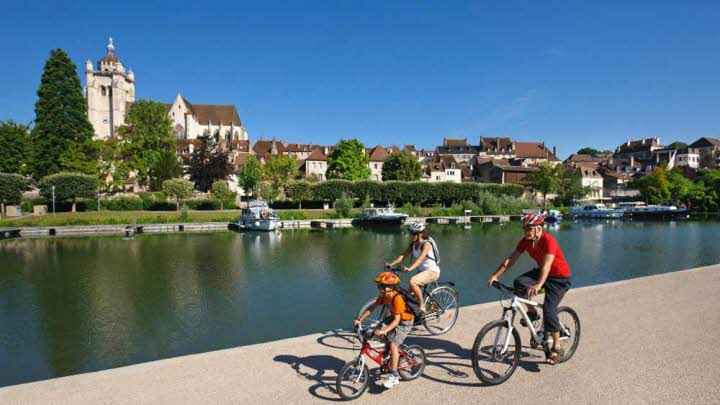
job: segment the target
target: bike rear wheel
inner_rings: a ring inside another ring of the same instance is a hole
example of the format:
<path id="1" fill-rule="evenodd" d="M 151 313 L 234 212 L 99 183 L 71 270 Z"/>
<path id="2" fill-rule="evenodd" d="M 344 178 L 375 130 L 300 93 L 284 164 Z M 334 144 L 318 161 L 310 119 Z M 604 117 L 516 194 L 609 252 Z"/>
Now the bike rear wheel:
<path id="1" fill-rule="evenodd" d="M 372 313 L 366 318 L 361 322 L 363 330 L 369 330 L 375 328 L 385 319 L 390 316 L 390 312 L 385 305 L 378 305 Z M 365 303 L 358 313 L 356 318 L 358 318 L 367 310 L 372 306 L 375 305 L 375 298 Z"/>
<path id="2" fill-rule="evenodd" d="M 513 328 L 506 350 L 503 351 L 504 346 L 510 332 L 507 321 L 503 320 L 498 320 L 490 323 L 483 327 L 478 334 L 475 340 L 471 357 L 473 369 L 477 377 L 484 383 L 490 385 L 497 385 L 502 383 L 509 379 L 516 370 L 521 352 L 521 343 L 520 336 L 516 328 Z"/>
<path id="3" fill-rule="evenodd" d="M 426 356 L 424 350 L 420 347 L 416 345 L 405 347 L 404 350 L 405 354 L 401 353 L 398 364 L 398 372 L 403 380 L 413 380 L 419 377 L 423 373 L 426 363 Z"/>
<path id="4" fill-rule="evenodd" d="M 448 332 L 456 324 L 459 313 L 459 305 L 457 293 L 449 287 L 443 286 L 433 290 L 425 300 L 426 310 L 426 314 L 424 320 L 424 325 L 428 332 L 434 335 L 440 335 Z"/>
<path id="5" fill-rule="evenodd" d="M 565 350 L 564 355 L 558 359 L 558 363 L 564 362 L 570 359 L 574 354 L 578 347 L 581 334 L 581 328 L 579 318 L 576 312 L 571 307 L 558 307 L 558 317 L 560 321 L 561 327 L 560 335 L 561 343 Z"/>
<path id="6" fill-rule="evenodd" d="M 369 379 L 369 371 L 367 366 L 361 362 L 359 358 L 354 360 L 347 362 L 342 368 L 336 379 L 336 389 L 339 395 L 345 400 L 352 400 L 357 398 L 363 394 L 368 387 Z"/>

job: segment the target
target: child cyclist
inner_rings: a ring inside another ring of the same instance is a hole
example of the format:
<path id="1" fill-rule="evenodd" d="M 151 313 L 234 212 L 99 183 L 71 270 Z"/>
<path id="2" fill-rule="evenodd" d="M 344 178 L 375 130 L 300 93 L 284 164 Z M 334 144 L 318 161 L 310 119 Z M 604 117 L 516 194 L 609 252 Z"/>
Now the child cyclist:
<path id="1" fill-rule="evenodd" d="M 374 279 L 378 289 L 378 295 L 374 305 L 360 315 L 360 317 L 354 320 L 353 325 L 356 329 L 360 324 L 360 322 L 369 316 L 378 305 L 385 305 L 389 308 L 391 316 L 384 320 L 382 324 L 374 331 L 374 337 L 383 338 L 386 345 L 390 349 L 391 357 L 389 368 L 390 373 L 385 380 L 380 382 L 386 388 L 392 388 L 399 384 L 399 375 L 397 371 L 399 359 L 399 347 L 413 328 L 414 317 L 407 307 L 403 296 L 397 292 L 396 288 L 400 282 L 399 276 L 391 272 L 382 272 Z"/>

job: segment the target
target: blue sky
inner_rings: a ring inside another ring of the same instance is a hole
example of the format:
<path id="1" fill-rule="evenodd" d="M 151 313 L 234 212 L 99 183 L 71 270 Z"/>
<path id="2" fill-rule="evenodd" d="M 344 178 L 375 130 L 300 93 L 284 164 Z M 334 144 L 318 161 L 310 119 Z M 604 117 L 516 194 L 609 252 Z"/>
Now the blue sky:
<path id="1" fill-rule="evenodd" d="M 630 138 L 658 136 L 666 143 L 675 140 L 692 141 L 701 136 L 720 137 L 720 34 L 720 1 L 608 1 L 596 2 L 492 1 L 455 2 L 449 1 L 335 1 L 221 2 L 77 2 L 11 2 L 3 5 L 3 23 L 0 27 L 0 120 L 32 121 L 41 70 L 51 48 L 64 48 L 81 70 L 86 59 L 96 61 L 104 55 L 108 36 L 113 36 L 120 60 L 135 71 L 138 97 L 170 102 L 179 91 L 194 104 L 235 104 L 253 140 L 274 137 L 292 142 L 334 143 L 340 138 L 358 137 L 367 144 L 415 144 L 420 147 L 434 147 L 445 137 L 466 137 L 476 144 L 480 136 L 510 136 L 518 140 L 538 140 L 557 147 L 562 158 L 584 145 L 610 149 Z"/>

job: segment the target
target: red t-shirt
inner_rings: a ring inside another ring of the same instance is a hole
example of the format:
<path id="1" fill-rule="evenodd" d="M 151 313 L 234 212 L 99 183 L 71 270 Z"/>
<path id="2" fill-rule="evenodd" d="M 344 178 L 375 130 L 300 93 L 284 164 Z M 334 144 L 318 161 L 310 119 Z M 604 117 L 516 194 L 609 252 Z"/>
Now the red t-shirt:
<path id="1" fill-rule="evenodd" d="M 554 237 L 544 231 L 540 238 L 536 242 L 533 248 L 533 241 L 523 238 L 517 245 L 516 250 L 521 253 L 526 252 L 536 261 L 539 267 L 541 267 L 546 254 L 550 254 L 555 255 L 548 277 L 570 277 L 571 273 L 568 265 L 564 257 L 563 253 Z"/>

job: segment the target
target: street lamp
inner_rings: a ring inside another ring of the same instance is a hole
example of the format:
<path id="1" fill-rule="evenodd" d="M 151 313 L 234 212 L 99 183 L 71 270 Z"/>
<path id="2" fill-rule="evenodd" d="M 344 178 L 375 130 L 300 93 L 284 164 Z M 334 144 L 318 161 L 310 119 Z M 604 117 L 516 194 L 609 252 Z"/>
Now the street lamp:
<path id="1" fill-rule="evenodd" d="M 53 214 L 54 216 L 56 211 L 55 204 L 55 187 L 53 184 L 52 188 L 52 192 L 53 206 Z"/>

